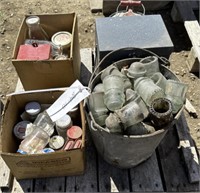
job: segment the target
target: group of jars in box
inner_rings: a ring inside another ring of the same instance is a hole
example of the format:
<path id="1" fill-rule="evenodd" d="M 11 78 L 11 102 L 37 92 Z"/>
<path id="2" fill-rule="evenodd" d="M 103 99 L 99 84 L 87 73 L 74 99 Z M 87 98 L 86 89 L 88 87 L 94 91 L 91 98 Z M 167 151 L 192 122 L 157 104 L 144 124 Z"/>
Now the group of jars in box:
<path id="1" fill-rule="evenodd" d="M 50 38 L 48 34 L 42 27 L 40 24 L 40 18 L 37 16 L 30 16 L 26 18 L 26 22 L 28 29 L 28 39 L 25 40 L 24 45 L 21 45 L 18 52 L 17 59 L 22 60 L 46 60 L 51 59 L 60 60 L 64 60 L 68 58 L 71 43 L 72 35 L 70 32 L 66 31 L 61 31 L 57 32 Z"/>
<path id="2" fill-rule="evenodd" d="M 78 111 L 78 107 L 76 107 L 55 122 L 55 123 L 51 121 L 45 110 L 48 105 L 42 104 L 35 101 L 31 101 L 33 102 L 29 102 L 25 105 L 24 112 L 20 116 L 22 120 L 15 125 L 13 129 L 13 132 L 15 136 L 20 142 L 19 148 L 18 148 L 17 152 L 23 154 L 47 153 L 58 151 L 66 151 L 72 149 L 81 148 L 82 142 L 82 130 L 79 126 L 73 125 L 76 116 Z"/>
<path id="3" fill-rule="evenodd" d="M 130 135 L 142 135 L 152 133 L 159 129 L 164 127 L 172 122 L 175 116 L 183 106 L 186 98 L 187 85 L 179 81 L 168 79 L 161 73 L 158 58 L 155 56 L 150 56 L 140 59 L 140 61 L 134 62 L 129 66 L 118 69 L 116 66 L 112 65 L 103 70 L 100 74 L 100 82 L 94 86 L 93 91 L 89 98 L 89 106 L 92 116 L 96 123 L 111 133 Z"/>

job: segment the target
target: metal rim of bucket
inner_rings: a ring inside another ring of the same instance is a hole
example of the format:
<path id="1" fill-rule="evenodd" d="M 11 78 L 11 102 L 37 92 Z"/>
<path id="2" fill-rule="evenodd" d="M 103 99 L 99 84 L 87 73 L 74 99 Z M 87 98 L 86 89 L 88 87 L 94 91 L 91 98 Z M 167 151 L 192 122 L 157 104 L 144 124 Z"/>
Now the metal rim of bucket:
<path id="1" fill-rule="evenodd" d="M 135 48 L 127 47 L 129 48 L 124 48 L 116 50 L 111 52 L 103 58 L 100 62 L 96 67 L 93 72 L 89 82 L 89 87 L 92 91 L 93 87 L 92 89 L 93 84 L 96 79 L 100 79 L 100 76 L 104 69 L 99 72 L 99 73 L 95 75 L 95 73 L 97 70 L 110 56 L 119 52 L 122 50 L 131 50 L 129 49 L 137 50 L 141 51 L 149 55 L 149 54 L 158 57 L 160 68 L 162 72 L 163 70 L 171 75 L 169 76 L 173 76 L 174 79 L 180 81 L 175 74 L 168 69 L 165 65 L 169 64 L 169 62 L 166 58 L 160 57 L 154 53 L 148 50 L 139 48 Z M 175 116 L 173 121 L 168 125 L 152 133 L 143 135 L 129 135 L 131 136 L 125 135 L 120 135 L 120 136 L 132 138 L 146 138 L 151 136 L 156 135 L 162 132 L 163 132 L 170 127 L 174 125 L 177 120 L 180 116 L 184 108 L 184 105 Z M 109 131 L 109 129 L 101 127 L 101 126 L 96 123 L 91 112 L 90 112 L 88 108 L 88 115 L 91 121 L 90 124 L 90 128 L 94 130 L 94 131 L 98 130 L 103 131 L 111 134 L 112 135 L 118 136 L 117 134 L 111 133 Z M 134 58 L 126 58 L 113 62 L 114 63 L 110 64 L 118 67 L 118 65 L 123 63 L 124 65 L 125 66 L 133 62 L 134 61 L 141 59 L 142 58 L 136 57 Z M 161 61 L 164 64 L 160 64 Z M 88 98 L 86 101 L 86 105 L 88 100 Z M 94 125 L 96 128 L 98 129 L 94 129 Z"/>

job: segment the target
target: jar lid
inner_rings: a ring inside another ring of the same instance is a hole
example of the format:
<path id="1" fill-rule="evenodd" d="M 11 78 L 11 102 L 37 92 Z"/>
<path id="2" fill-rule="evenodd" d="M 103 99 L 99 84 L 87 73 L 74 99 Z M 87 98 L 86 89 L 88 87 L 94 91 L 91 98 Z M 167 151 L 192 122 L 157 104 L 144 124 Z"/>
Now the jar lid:
<path id="1" fill-rule="evenodd" d="M 50 148 L 57 150 L 63 147 L 64 143 L 64 138 L 61 136 L 58 135 L 54 136 L 50 139 L 49 144 Z"/>
<path id="2" fill-rule="evenodd" d="M 77 139 L 81 137 L 82 135 L 82 129 L 78 126 L 73 126 L 67 130 L 67 136 L 72 139 Z"/>
<path id="3" fill-rule="evenodd" d="M 41 110 L 41 105 L 37 102 L 30 102 L 26 104 L 25 109 L 26 113 L 33 116 L 33 115 L 37 115 Z"/>
<path id="4" fill-rule="evenodd" d="M 26 24 L 29 25 L 39 24 L 40 20 L 41 19 L 37 16 L 30 16 L 26 18 Z"/>
<path id="5" fill-rule="evenodd" d="M 22 122 L 18 122 L 14 127 L 14 131 L 13 129 L 14 134 L 17 138 L 22 140 L 23 139 L 25 138 L 26 134 L 27 127 L 28 128 L 32 126 L 32 123 L 29 121 L 20 121 Z"/>
<path id="6" fill-rule="evenodd" d="M 56 125 L 57 127 L 65 129 L 71 125 L 71 117 L 67 114 L 64 115 L 64 116 L 56 121 Z"/>
<path id="7" fill-rule="evenodd" d="M 60 45 L 64 47 L 69 47 L 71 43 L 72 35 L 72 34 L 66 31 L 61 31 L 56 33 L 52 36 L 51 40 L 53 44 L 60 46 Z"/>

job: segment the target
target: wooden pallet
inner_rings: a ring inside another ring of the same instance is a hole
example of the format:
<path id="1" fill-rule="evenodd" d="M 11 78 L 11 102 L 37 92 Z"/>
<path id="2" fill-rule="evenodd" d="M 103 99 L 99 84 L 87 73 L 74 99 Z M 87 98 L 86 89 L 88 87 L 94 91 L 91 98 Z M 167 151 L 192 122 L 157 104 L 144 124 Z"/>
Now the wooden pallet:
<path id="1" fill-rule="evenodd" d="M 199 70 L 200 66 L 200 27 L 196 17 L 194 11 L 200 10 L 200 5 L 199 1 L 175 1 L 171 12 L 172 20 L 175 22 L 183 22 L 186 30 L 191 41 L 192 45 L 192 47 L 187 60 L 188 68 L 190 72 L 200 72 Z"/>
<path id="2" fill-rule="evenodd" d="M 86 135 L 86 169 L 84 175 L 76 176 L 69 176 L 49 178 L 18 180 L 14 179 L 10 189 L 11 192 L 19 193 L 24 192 L 77 192 L 75 191 L 84 192 L 144 192 L 169 192 L 174 191 L 176 192 L 199 191 L 199 180 L 193 183 L 189 183 L 189 177 L 186 168 L 187 162 L 183 159 L 184 155 L 182 149 L 178 147 L 180 146 L 179 136 L 177 131 L 181 130 L 189 135 L 184 135 L 184 140 L 192 140 L 187 130 L 188 128 L 184 117 L 182 114 L 181 118 L 175 126 L 168 131 L 168 132 L 157 149 L 149 159 L 135 167 L 130 169 L 119 169 L 105 162 L 97 153 L 93 143 L 88 128 Z M 81 56 L 82 64 L 81 68 L 84 73 L 81 77 L 82 81 L 88 80 L 91 74 L 92 64 L 92 49 L 85 49 L 81 51 Z M 19 81 L 18 89 L 22 88 Z M 198 178 L 199 173 L 195 170 Z M 193 159 L 188 160 L 193 162 Z"/>

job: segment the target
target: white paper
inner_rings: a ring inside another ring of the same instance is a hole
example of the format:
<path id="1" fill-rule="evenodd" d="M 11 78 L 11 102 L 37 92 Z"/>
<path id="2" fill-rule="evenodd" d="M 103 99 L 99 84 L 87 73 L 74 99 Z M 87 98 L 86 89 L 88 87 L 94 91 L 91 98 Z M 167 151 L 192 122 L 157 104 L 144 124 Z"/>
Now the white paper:
<path id="1" fill-rule="evenodd" d="M 83 100 L 90 95 L 90 92 L 77 80 L 58 98 L 46 111 L 50 117 L 53 122 L 54 122 L 61 118 L 62 117 L 76 106 Z"/>

